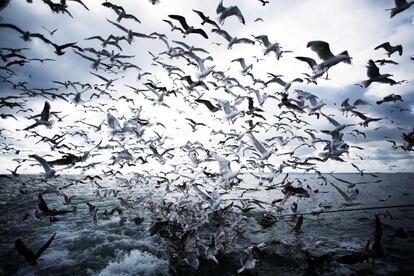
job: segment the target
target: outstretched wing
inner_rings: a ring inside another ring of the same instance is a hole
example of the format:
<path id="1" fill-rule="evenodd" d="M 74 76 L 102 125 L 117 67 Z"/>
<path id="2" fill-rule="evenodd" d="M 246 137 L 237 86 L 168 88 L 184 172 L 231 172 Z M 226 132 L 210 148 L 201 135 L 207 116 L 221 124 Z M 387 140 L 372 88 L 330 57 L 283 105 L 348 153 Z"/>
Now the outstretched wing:
<path id="1" fill-rule="evenodd" d="M 50 239 L 39 249 L 35 256 L 36 259 L 38 259 L 45 250 L 49 247 L 53 240 L 56 235 L 56 233 L 54 233 Z"/>
<path id="2" fill-rule="evenodd" d="M 186 21 L 186 20 L 183 16 L 177 15 L 167 15 L 171 18 L 179 21 L 183 28 L 186 30 L 190 27 L 189 26 Z"/>
<path id="3" fill-rule="evenodd" d="M 44 107 L 41 114 L 41 120 L 43 121 L 47 121 L 49 120 L 50 112 L 50 106 L 49 102 L 46 101 L 44 105 Z"/>
<path id="4" fill-rule="evenodd" d="M 38 198 L 38 209 L 43 212 L 46 212 L 50 211 L 50 210 L 47 205 L 44 199 L 43 198 L 41 193 L 39 193 Z"/>
<path id="5" fill-rule="evenodd" d="M 367 76 L 370 78 L 372 78 L 380 75 L 379 68 L 378 68 L 373 60 L 369 60 L 367 68 Z"/>
<path id="6" fill-rule="evenodd" d="M 17 251 L 20 255 L 24 256 L 26 260 L 30 262 L 30 260 L 34 260 L 35 259 L 35 255 L 34 254 L 31 250 L 27 248 L 21 239 L 20 238 L 16 240 L 15 245 Z"/>
<path id="7" fill-rule="evenodd" d="M 222 36 L 223 37 L 229 42 L 233 39 L 232 38 L 226 31 L 219 29 L 212 29 L 212 32 L 214 32 Z"/>
<path id="8" fill-rule="evenodd" d="M 320 59 L 325 60 L 327 60 L 333 57 L 335 57 L 334 56 L 331 51 L 328 43 L 323 41 L 310 41 L 309 43 L 308 41 L 307 47 L 316 52 Z"/>
<path id="9" fill-rule="evenodd" d="M 114 130 L 120 130 L 121 128 L 121 126 L 118 120 L 110 113 L 108 113 L 107 116 L 107 122 L 110 127 Z"/>
<path id="10" fill-rule="evenodd" d="M 374 48 L 374 50 L 379 50 L 377 49 L 383 48 L 387 51 L 390 51 L 392 47 L 391 46 L 389 42 L 384 42 L 386 43 L 383 43 Z"/>
<path id="11" fill-rule="evenodd" d="M 51 169 L 47 161 L 43 158 L 35 154 L 33 155 L 29 155 L 29 157 L 33 158 L 40 163 L 43 168 L 45 172 L 46 173 L 47 173 L 52 170 Z"/>
<path id="12" fill-rule="evenodd" d="M 295 58 L 298 59 L 298 60 L 306 62 L 310 67 L 312 69 L 317 65 L 316 61 L 314 59 L 307 57 L 302 57 L 300 56 Z"/>

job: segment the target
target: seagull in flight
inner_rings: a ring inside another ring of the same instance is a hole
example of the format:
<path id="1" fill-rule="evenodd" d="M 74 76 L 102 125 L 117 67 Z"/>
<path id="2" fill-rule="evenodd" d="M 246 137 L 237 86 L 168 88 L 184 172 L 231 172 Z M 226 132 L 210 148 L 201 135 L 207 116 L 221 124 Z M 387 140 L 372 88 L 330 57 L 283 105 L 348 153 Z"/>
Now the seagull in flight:
<path id="1" fill-rule="evenodd" d="M 391 74 L 380 74 L 379 68 L 378 68 L 373 60 L 369 60 L 367 68 L 367 75 L 370 79 L 362 81 L 362 87 L 367 88 L 371 83 L 376 82 L 383 83 L 387 83 L 391 85 L 396 85 L 397 83 L 396 81 L 388 77 L 394 76 Z"/>
<path id="2" fill-rule="evenodd" d="M 212 32 L 216 33 L 220 35 L 226 39 L 229 43 L 228 44 L 228 49 L 231 49 L 234 44 L 238 44 L 242 43 L 255 45 L 254 44 L 256 43 L 254 41 L 247 38 L 239 38 L 230 36 L 225 30 L 219 29 L 212 29 Z"/>
<path id="3" fill-rule="evenodd" d="M 388 52 L 387 53 L 388 57 L 391 57 L 392 54 L 396 52 L 398 52 L 400 57 L 403 53 L 403 49 L 402 45 L 399 45 L 393 46 L 388 42 L 384 42 L 386 43 L 383 43 L 374 48 L 374 50 L 377 50 L 381 48 L 386 49 L 384 50 Z"/>
<path id="4" fill-rule="evenodd" d="M 216 9 L 216 13 L 219 14 L 219 20 L 220 24 L 224 24 L 225 19 L 231 16 L 235 16 L 239 19 L 242 24 L 245 24 L 245 20 L 242 14 L 240 9 L 236 6 L 232 6 L 226 7 L 223 6 L 223 0 L 221 0 L 219 4 Z"/>
<path id="5" fill-rule="evenodd" d="M 322 41 L 310 41 L 306 46 L 316 53 L 323 62 L 318 65 L 315 60 L 311 58 L 307 57 L 295 57 L 299 60 L 306 62 L 311 68 L 315 76 L 321 76 L 329 70 L 329 68 L 341 62 L 348 63 L 346 64 L 351 64 L 351 58 L 348 53 L 348 51 L 344 51 L 336 55 L 333 54 L 330 49 L 329 43 Z"/>
<path id="6" fill-rule="evenodd" d="M 55 170 L 51 168 L 47 161 L 43 158 L 35 154 L 31 155 L 28 156 L 32 158 L 33 158 L 40 163 L 40 164 L 43 168 L 45 172 L 45 174 L 47 178 L 51 178 L 51 177 L 55 176 L 56 172 Z"/>
<path id="7" fill-rule="evenodd" d="M 15 245 L 16 249 L 19 254 L 23 256 L 30 265 L 35 266 L 37 263 L 37 261 L 44 251 L 49 247 L 56 235 L 56 233 L 54 233 L 50 239 L 35 253 L 33 253 L 33 251 L 26 247 L 26 246 L 20 238 L 16 240 Z"/>
<path id="8" fill-rule="evenodd" d="M 40 119 L 35 119 L 36 121 L 36 123 L 24 128 L 24 130 L 28 130 L 36 127 L 40 125 L 44 125 L 48 127 L 49 128 L 51 128 L 54 122 L 51 120 L 49 120 L 50 114 L 50 106 L 49 102 L 46 101 L 44 105 L 44 107 L 41 114 L 40 115 Z"/>
<path id="9" fill-rule="evenodd" d="M 205 31 L 199 28 L 195 28 L 194 26 L 189 26 L 185 18 L 185 17 L 178 15 L 168 15 L 170 18 L 175 20 L 179 21 L 184 30 L 183 34 L 185 38 L 188 34 L 193 33 L 198 34 L 202 36 L 207 39 L 208 39 L 208 36 L 206 32 L 205 34 Z"/>
<path id="10" fill-rule="evenodd" d="M 390 10 L 390 18 L 392 18 L 396 15 L 406 10 L 411 7 L 414 3 L 414 1 L 407 2 L 406 0 L 394 0 L 395 6 L 395 7 L 388 9 L 386 9 L 386 11 Z"/>

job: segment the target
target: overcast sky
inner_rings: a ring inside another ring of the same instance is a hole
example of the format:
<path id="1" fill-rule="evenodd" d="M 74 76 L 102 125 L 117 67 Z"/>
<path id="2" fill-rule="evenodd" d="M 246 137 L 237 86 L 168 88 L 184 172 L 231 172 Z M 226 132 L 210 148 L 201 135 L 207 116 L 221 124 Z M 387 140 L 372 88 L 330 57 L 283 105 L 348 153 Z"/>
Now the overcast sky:
<path id="1" fill-rule="evenodd" d="M 291 51 L 278 60 L 273 53 L 263 56 L 264 45 L 236 44 L 229 50 L 223 37 L 211 32 L 212 25 L 200 26 L 201 18 L 191 10 L 199 10 L 217 20 L 216 7 L 220 1 L 162 0 L 154 6 L 148 0 L 130 1 L 114 0 L 110 3 L 122 5 L 127 13 L 134 14 L 142 23 L 125 18 L 120 24 L 137 32 L 148 34 L 156 32 L 165 34 L 171 46 L 176 45 L 172 41 L 177 40 L 206 49 L 210 54 L 198 54 L 203 57 L 211 55 L 214 61 L 205 61 L 209 66 L 214 65 L 216 70 L 238 79 L 242 85 L 253 87 L 250 77 L 241 75 L 241 66 L 231 60 L 242 57 L 253 66 L 252 72 L 256 78 L 268 80 L 267 72 L 282 75 L 284 80 L 289 81 L 311 71 L 306 63 L 296 60 L 296 56 L 312 57 L 318 61 L 317 55 L 306 46 L 309 41 L 320 40 L 328 42 L 334 54 L 347 50 L 352 58 L 352 65 L 340 63 L 329 70 L 329 80 L 319 79 L 318 84 L 294 83 L 290 89 L 290 96 L 295 97 L 294 88 L 311 92 L 327 104 L 323 109 L 325 114 L 333 114 L 340 123 L 360 123 L 359 118 L 342 115 L 338 108 L 343 99 L 350 98 L 350 104 L 359 98 L 369 101 L 372 105 L 358 108 L 370 117 L 379 117 L 383 119 L 364 128 L 357 125 L 346 132 L 357 129 L 366 133 L 366 139 L 345 134 L 344 139 L 347 143 L 364 148 L 364 150 L 352 149 L 345 162 L 329 161 L 317 166 L 321 171 L 355 172 L 350 161 L 369 171 L 414 171 L 413 154 L 400 150 L 394 150 L 385 136 L 402 143 L 401 135 L 412 130 L 414 121 L 414 61 L 409 58 L 414 55 L 414 6 L 391 19 L 387 10 L 395 4 L 393 0 L 337 0 L 333 1 L 315 0 L 270 0 L 266 6 L 255 0 L 224 0 L 224 6 L 237 5 L 243 14 L 247 24 L 241 24 L 236 17 L 229 17 L 221 27 L 231 35 L 253 39 L 252 35 L 267 35 L 271 42 L 279 42 L 283 49 Z M 241 133 L 248 117 L 239 118 L 234 125 L 223 120 L 223 112 L 211 113 L 203 106 L 193 106 L 195 91 L 187 91 L 180 80 L 174 81 L 161 66 L 155 66 L 149 51 L 156 55 L 166 50 L 166 45 L 159 39 L 135 39 L 131 45 L 121 41 L 122 54 L 135 56 L 127 61 L 152 74 L 141 80 L 137 80 L 138 70 L 131 69 L 116 75 L 100 70 L 95 72 L 90 66 L 91 62 L 81 58 L 68 48 L 64 56 L 55 56 L 52 47 L 35 38 L 27 42 L 21 40 L 19 32 L 0 27 L 0 47 L 29 47 L 23 54 L 28 58 L 52 58 L 57 61 L 41 63 L 33 61 L 23 66 L 13 65 L 9 67 L 17 73 L 9 79 L 13 82 L 26 81 L 29 89 L 38 88 L 59 87 L 54 81 L 70 80 L 93 84 L 103 83 L 89 71 L 111 78 L 121 78 L 114 82 L 114 99 L 124 95 L 135 100 L 134 104 L 121 100 L 110 100 L 104 97 L 90 101 L 91 90 L 81 94 L 85 105 L 109 104 L 104 109 L 114 106 L 117 111 L 110 111 L 118 118 L 131 118 L 130 106 L 142 107 L 142 117 L 153 123 L 159 122 L 167 127 L 155 126 L 147 130 L 142 139 L 147 140 L 156 136 L 156 132 L 172 138 L 165 141 L 164 148 L 176 147 L 175 158 L 163 166 L 153 159 L 148 164 L 122 169 L 126 172 L 155 169 L 167 170 L 165 166 L 189 162 L 186 154 L 177 150 L 187 141 L 201 141 L 206 148 L 225 154 L 228 150 L 216 145 L 224 137 L 211 137 L 211 131 L 235 129 Z M 0 22 L 13 24 L 24 30 L 41 33 L 58 45 L 76 41 L 78 47 L 103 49 L 97 40 L 83 40 L 91 36 L 125 35 L 105 20 L 115 21 L 117 16 L 114 11 L 101 5 L 103 1 L 83 0 L 89 11 L 76 2 L 68 1 L 68 10 L 72 15 L 52 13 L 49 7 L 40 1 L 30 4 L 22 0 L 13 0 L 0 11 Z M 26 97 L 25 108 L 32 108 L 33 112 L 17 114 L 18 122 L 12 118 L 0 119 L 3 143 L 21 150 L 17 155 L 12 149 L 0 155 L 0 174 L 18 165 L 12 158 L 27 158 L 28 154 L 51 155 L 48 160 L 61 156 L 44 143 L 35 144 L 40 138 L 24 138 L 28 132 L 20 130 L 34 122 L 24 116 L 39 114 L 46 99 L 39 97 Z M 69 102 L 57 99 L 51 101 L 51 111 L 59 111 L 68 116 L 49 129 L 38 127 L 36 131 L 50 137 L 61 132 L 64 127 L 74 125 L 88 132 L 88 139 L 76 137 L 66 140 L 87 150 L 100 140 L 107 145 L 113 137 L 106 125 L 99 134 L 75 122 L 81 120 L 95 125 L 106 119 L 106 112 L 90 112 L 82 105 L 72 104 L 73 96 L 68 97 Z M 402 57 L 395 53 L 391 58 L 400 64 L 380 66 L 380 72 L 393 74 L 395 81 L 407 80 L 400 85 L 372 84 L 368 89 L 354 85 L 366 79 L 366 65 L 369 59 L 386 59 L 385 50 L 373 50 L 377 45 L 388 41 L 393 45 L 401 44 L 404 50 Z M 164 101 L 171 107 L 155 106 L 142 95 L 135 95 L 125 84 L 142 89 L 146 78 L 170 89 L 182 88 L 185 96 L 170 96 Z M 203 28 L 209 36 L 208 41 L 195 33 L 184 38 L 178 31 L 171 32 L 170 26 L 161 19 L 168 19 L 169 14 L 184 15 L 190 25 Z M 171 59 L 161 54 L 159 61 L 178 66 L 196 80 L 197 68 L 180 59 Z M 198 89 L 205 99 L 235 99 L 221 89 L 216 91 L 209 83 L 209 91 Z M 279 113 L 276 100 L 270 99 L 263 106 L 268 124 L 276 121 L 273 115 Z M 325 118 L 304 117 L 314 130 L 333 129 Z M 391 93 L 400 94 L 405 102 L 376 105 L 376 101 Z M 1 96 L 18 95 L 23 91 L 15 90 L 10 83 L 0 82 Z M 261 140 L 274 136 L 286 135 L 277 131 L 260 129 L 255 135 Z M 284 89 L 277 84 L 271 84 L 262 90 L 260 85 L 253 86 L 262 93 L 274 94 Z M 125 148 L 144 147 L 143 142 L 132 136 L 123 140 Z M 207 125 L 193 133 L 184 118 L 191 118 Z M 302 148 L 294 154 L 300 158 L 317 155 L 321 148 L 316 150 Z M 111 151 L 87 161 L 110 163 Z M 42 172 L 39 167 L 28 166 L 36 162 L 26 162 L 19 172 Z M 268 161 L 276 167 L 289 156 L 273 156 Z M 293 143 L 284 147 L 276 147 L 279 153 L 289 152 L 298 144 Z M 18 109 L 1 108 L 1 114 L 16 114 Z M 233 93 L 245 96 L 247 92 L 235 87 Z M 239 110 L 247 109 L 247 100 L 238 105 Z M 57 29 L 52 37 L 43 28 Z M 75 92 L 71 89 L 60 88 L 58 93 Z M 101 165 L 93 172 L 99 172 L 107 166 Z M 80 170 L 70 169 L 66 173 L 79 173 Z M 120 51 L 113 47 L 107 47 L 108 51 Z M 265 59 L 257 63 L 253 56 Z M 204 81 L 214 81 L 210 74 Z M 245 137 L 242 142 L 249 144 L 250 140 Z M 399 107 L 411 110 L 399 112 Z M 8 74 L 4 71 L 0 71 L 1 77 Z M 298 130 L 296 135 L 305 135 Z M 240 164 L 232 163 L 236 169 Z M 118 146 L 114 151 L 123 150 Z M 235 159 L 234 153 L 229 159 Z"/>

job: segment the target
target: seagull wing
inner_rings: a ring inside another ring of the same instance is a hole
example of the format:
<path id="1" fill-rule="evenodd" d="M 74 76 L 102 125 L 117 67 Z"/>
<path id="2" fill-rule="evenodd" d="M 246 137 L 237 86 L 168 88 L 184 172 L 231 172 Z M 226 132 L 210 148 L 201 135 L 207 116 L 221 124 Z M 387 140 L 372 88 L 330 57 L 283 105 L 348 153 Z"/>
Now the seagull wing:
<path id="1" fill-rule="evenodd" d="M 261 154 L 265 154 L 267 151 L 260 142 L 256 139 L 252 133 L 248 133 L 248 135 L 252 142 L 254 146 Z"/>
<path id="2" fill-rule="evenodd" d="M 217 29 L 213 29 L 212 32 L 214 32 L 222 36 L 223 37 L 229 42 L 233 39 L 232 38 L 225 30 Z"/>
<path id="3" fill-rule="evenodd" d="M 216 155 L 215 158 L 218 161 L 219 165 L 219 169 L 221 174 L 223 175 L 229 173 L 227 172 L 231 172 L 230 163 L 230 161 L 222 156 L 218 155 Z"/>
<path id="4" fill-rule="evenodd" d="M 389 42 L 384 42 L 386 43 L 383 43 L 374 48 L 374 50 L 379 50 L 377 49 L 383 48 L 387 51 L 391 51 L 392 49 L 392 47 Z"/>
<path id="5" fill-rule="evenodd" d="M 234 15 L 239 19 L 242 24 L 245 24 L 245 20 L 242 14 L 240 9 L 236 6 L 232 6 L 234 7 L 231 7 L 227 14 L 227 17 Z"/>
<path id="6" fill-rule="evenodd" d="M 298 60 L 306 62 L 310 67 L 312 69 L 317 65 L 316 61 L 314 59 L 307 57 L 302 57 L 300 56 L 295 58 L 298 59 Z"/>
<path id="7" fill-rule="evenodd" d="M 183 28 L 186 30 L 190 27 L 189 26 L 186 21 L 185 17 L 178 15 L 167 15 L 171 18 L 179 21 Z"/>
<path id="8" fill-rule="evenodd" d="M 41 114 L 41 118 L 40 119 L 45 122 L 49 120 L 50 112 L 50 106 L 49 102 L 46 101 L 44 105 L 44 107 Z"/>
<path id="9" fill-rule="evenodd" d="M 120 130 L 121 128 L 121 126 L 118 120 L 110 113 L 108 113 L 107 116 L 107 122 L 110 127 L 114 130 Z"/>
<path id="10" fill-rule="evenodd" d="M 407 3 L 407 1 L 405 0 L 395 0 L 394 3 L 395 1 L 395 6 L 397 7 L 401 7 L 406 5 Z"/>
<path id="11" fill-rule="evenodd" d="M 308 41 L 307 47 L 316 52 L 320 59 L 325 60 L 327 60 L 333 57 L 335 57 L 334 56 L 331 51 L 328 43 L 323 41 L 310 41 L 309 43 Z"/>
<path id="12" fill-rule="evenodd" d="M 367 76 L 370 78 L 372 78 L 380 75 L 379 68 L 378 68 L 373 60 L 369 60 L 367 68 Z"/>
<path id="13" fill-rule="evenodd" d="M 202 29 L 194 29 L 190 32 L 192 33 L 196 33 L 201 35 L 205 38 L 208 39 L 208 36 L 206 32 Z"/>
<path id="14" fill-rule="evenodd" d="M 38 209 L 43 212 L 49 212 L 50 210 L 47 205 L 47 204 L 43 198 L 41 193 L 39 193 L 38 198 Z"/>
<path id="15" fill-rule="evenodd" d="M 112 24 L 125 32 L 129 33 L 128 32 L 128 29 L 127 29 L 121 25 L 112 21 L 107 19 L 107 21 L 111 23 Z"/>
<path id="16" fill-rule="evenodd" d="M 350 197 L 343 191 L 341 189 L 331 182 L 330 183 L 338 192 L 345 200 L 346 201 L 352 201 Z"/>
<path id="17" fill-rule="evenodd" d="M 46 174 L 47 173 L 51 171 L 51 169 L 47 161 L 43 158 L 35 154 L 36 155 L 29 155 L 29 157 L 33 158 L 40 163 L 43 168 Z"/>
<path id="18" fill-rule="evenodd" d="M 38 259 L 45 250 L 49 247 L 53 240 L 56 235 L 56 233 L 54 233 L 50 239 L 39 249 L 35 256 L 36 259 Z"/>
<path id="19" fill-rule="evenodd" d="M 264 45 L 264 46 L 268 47 L 270 44 L 269 40 L 267 35 L 259 35 L 261 36 L 256 36 L 255 39 L 260 40 L 261 40 Z"/>
<path id="20" fill-rule="evenodd" d="M 319 204 L 318 205 L 318 200 L 316 196 L 316 195 L 312 189 L 308 184 L 307 186 L 307 191 L 314 205 L 314 206 L 318 206 Z"/>
<path id="21" fill-rule="evenodd" d="M 6 24 L 0 23 L 0 28 L 8 28 L 13 29 L 22 34 L 26 33 L 21 29 L 14 25 L 10 24 Z"/>
<path id="22" fill-rule="evenodd" d="M 16 240 L 15 245 L 17 252 L 21 255 L 25 257 L 25 259 L 29 261 L 32 260 L 36 259 L 34 254 L 30 249 L 26 247 L 22 240 L 20 238 Z"/>

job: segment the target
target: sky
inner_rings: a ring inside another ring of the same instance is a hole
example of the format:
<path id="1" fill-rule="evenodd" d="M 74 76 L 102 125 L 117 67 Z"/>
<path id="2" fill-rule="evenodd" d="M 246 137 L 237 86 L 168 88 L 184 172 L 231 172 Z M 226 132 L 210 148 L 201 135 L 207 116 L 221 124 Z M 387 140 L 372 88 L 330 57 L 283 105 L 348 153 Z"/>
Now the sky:
<path id="1" fill-rule="evenodd" d="M 278 61 L 273 52 L 264 57 L 264 45 L 236 44 L 229 50 L 223 37 L 211 32 L 212 25 L 200 25 L 201 19 L 192 9 L 201 11 L 215 20 L 218 1 L 162 0 L 154 6 L 148 0 L 132 1 L 114 0 L 110 3 L 123 6 L 126 12 L 135 15 L 142 23 L 124 18 L 120 24 L 137 32 L 148 34 L 156 32 L 166 35 L 170 46 L 178 46 L 172 40 L 178 40 L 204 49 L 210 53 L 196 53 L 202 57 L 212 56 L 213 61 L 205 61 L 207 65 L 236 79 L 244 86 L 251 86 L 263 93 L 275 95 L 284 89 L 276 83 L 262 89 L 260 83 L 254 86 L 250 77 L 242 75 L 240 65 L 232 60 L 242 57 L 254 67 L 250 71 L 257 78 L 268 80 L 268 73 L 283 75 L 282 79 L 288 81 L 305 76 L 301 73 L 311 73 L 307 64 L 296 59 L 296 55 L 310 57 L 320 62 L 317 55 L 306 46 L 309 41 L 320 40 L 328 42 L 334 54 L 347 50 L 352 59 L 352 65 L 341 63 L 329 69 L 329 79 L 318 79 L 318 84 L 294 83 L 289 91 L 289 96 L 295 98 L 295 89 L 311 92 L 327 105 L 322 108 L 324 114 L 331 114 L 340 123 L 357 124 L 361 120 L 339 112 L 340 103 L 348 97 L 350 104 L 358 99 L 367 100 L 371 105 L 359 107 L 358 111 L 383 120 L 370 124 L 368 128 L 357 125 L 345 130 L 344 142 L 364 149 L 351 148 L 344 162 L 332 160 L 317 164 L 316 168 L 323 172 L 356 172 L 351 162 L 367 171 L 396 172 L 413 172 L 413 153 L 393 149 L 387 138 L 402 144 L 401 134 L 413 130 L 414 88 L 413 81 L 414 61 L 409 58 L 414 55 L 413 17 L 414 6 L 391 19 L 387 10 L 395 4 L 393 0 L 347 0 L 325 1 L 321 0 L 293 1 L 270 0 L 266 6 L 255 0 L 224 0 L 224 6 L 238 5 L 247 23 L 242 25 L 236 17 L 228 17 L 220 27 L 233 36 L 253 39 L 252 36 L 267 35 L 271 42 L 278 42 L 285 49 L 293 53 L 285 53 Z M 17 73 L 8 79 L 14 83 L 25 81 L 29 89 L 59 87 L 57 94 L 75 92 L 73 88 L 66 89 L 53 82 L 70 80 L 95 85 L 103 82 L 89 72 L 116 79 L 110 93 L 114 99 L 104 96 L 90 100 L 93 89 L 82 93 L 83 104 L 73 104 L 73 95 L 68 96 L 68 102 L 60 99 L 50 99 L 51 111 L 59 111 L 68 116 L 48 129 L 42 126 L 33 130 L 49 137 L 67 130 L 81 129 L 87 133 L 87 138 L 76 136 L 64 141 L 78 147 L 80 152 L 89 150 L 101 140 L 103 145 L 115 145 L 113 150 L 100 150 L 101 155 L 91 157 L 87 162 L 103 162 L 86 173 L 98 173 L 110 167 L 111 158 L 124 148 L 134 152 L 134 159 L 149 154 L 147 141 L 159 134 L 167 138 L 162 148 L 174 147 L 174 157 L 164 165 L 149 157 L 148 163 L 122 168 L 122 172 L 161 171 L 190 162 L 187 154 L 179 148 L 187 142 L 199 141 L 210 151 L 238 161 L 230 163 L 233 169 L 238 169 L 254 155 L 249 152 L 239 161 L 240 152 L 236 153 L 217 143 L 225 138 L 221 135 L 212 135 L 212 130 L 246 132 L 246 117 L 238 118 L 234 124 L 224 120 L 222 110 L 213 114 L 201 105 L 196 106 L 194 100 L 198 97 L 234 101 L 235 97 L 220 89 L 216 90 L 208 81 L 215 81 L 211 74 L 204 79 L 210 90 L 198 88 L 189 92 L 176 76 L 170 76 L 152 57 L 148 51 L 159 57 L 158 61 L 178 67 L 195 80 L 199 70 L 182 59 L 159 54 L 167 49 L 165 43 L 159 39 L 147 39 L 135 38 L 131 45 L 121 41 L 122 54 L 134 56 L 127 61 L 139 66 L 142 70 L 130 69 L 117 74 L 92 69 L 90 61 L 85 60 L 68 48 L 63 56 L 54 55 L 52 47 L 35 38 L 27 42 L 23 41 L 18 32 L 0 27 L 0 47 L 14 48 L 26 47 L 31 49 L 23 52 L 27 58 L 52 58 L 56 61 L 43 63 L 32 61 L 23 66 L 13 65 L 9 67 Z M 0 23 L 13 24 L 24 30 L 40 33 L 58 45 L 76 41 L 79 47 L 101 50 L 103 46 L 96 40 L 84 40 L 92 36 L 124 35 L 124 33 L 106 20 L 116 21 L 117 16 L 113 10 L 101 5 L 103 1 L 83 0 L 89 11 L 74 1 L 68 1 L 68 10 L 72 15 L 52 13 L 49 7 L 40 0 L 30 4 L 22 0 L 12 0 L 0 12 Z M 18 109 L 1 108 L 0 113 L 16 115 L 17 120 L 12 118 L 0 119 L 3 152 L 0 156 L 0 174 L 18 165 L 13 159 L 26 159 L 29 154 L 48 155 L 47 161 L 63 155 L 44 143 L 37 143 L 40 138 L 26 137 L 29 132 L 21 130 L 34 122 L 25 116 L 40 114 L 45 98 L 27 96 L 17 101 L 24 101 L 25 108 L 32 108 L 33 112 L 17 113 Z M 109 107 L 114 107 L 110 112 L 122 122 L 132 117 L 131 107 L 142 107 L 141 117 L 152 123 L 142 137 L 113 135 L 107 125 L 99 133 L 78 122 L 98 124 L 106 119 Z M 366 79 L 366 65 L 369 59 L 387 59 L 384 49 L 374 50 L 377 45 L 388 41 L 393 45 L 402 44 L 403 55 L 394 54 L 391 58 L 400 64 L 380 66 L 380 72 L 392 74 L 395 80 L 405 82 L 394 86 L 376 83 L 365 89 L 355 85 Z M 127 85 L 143 89 L 147 79 L 161 86 L 182 91 L 177 97 L 170 95 L 164 101 L 169 107 L 154 104 L 147 98 L 154 96 L 149 92 L 135 94 Z M 206 31 L 209 40 L 192 33 L 185 38 L 162 20 L 172 14 L 183 15 L 189 24 Z M 276 168 L 290 156 L 277 154 L 289 152 L 299 144 L 297 140 L 285 146 L 276 144 L 268 162 Z M 271 124 L 277 121 L 273 115 L 280 113 L 277 100 L 269 99 L 263 106 L 266 122 Z M 319 131 L 334 128 L 325 118 L 305 115 L 308 127 Z M 258 128 L 254 135 L 261 141 L 276 136 L 291 136 L 279 130 Z M 23 91 L 16 89 L 8 82 L 0 82 L 0 96 L 20 95 Z M 316 150 L 302 147 L 293 154 L 302 160 L 306 157 L 318 155 L 322 149 L 319 144 Z M 19 169 L 19 173 L 37 173 L 43 170 L 31 159 Z M 400 94 L 404 102 L 376 104 L 374 103 L 390 93 Z M 193 132 L 187 122 L 186 117 L 206 125 Z M 235 95 L 256 97 L 240 88 L 231 88 Z M 366 138 L 349 135 L 353 128 L 366 133 Z M 252 144 L 246 135 L 238 142 L 241 148 Z M 104 103 L 103 112 L 95 112 L 84 106 L 96 106 Z M 139 71 L 152 73 L 141 80 L 137 79 Z M 70 168 L 61 173 L 81 173 L 80 169 Z M 247 100 L 236 106 L 240 110 L 247 110 Z M 134 103 L 116 99 L 122 96 L 133 99 Z M 209 168 L 217 170 L 216 162 L 209 162 Z M 294 129 L 294 135 L 305 135 L 302 130 Z M 51 36 L 44 28 L 58 30 Z M 106 47 L 108 51 L 120 52 L 115 47 Z M 318 137 L 329 139 L 327 135 L 318 133 Z M 7 145 L 21 151 L 7 150 Z M 4 78 L 7 74 L 3 69 L 0 75 Z M 254 56 L 264 60 L 257 62 Z M 399 107 L 409 110 L 400 112 Z"/>

